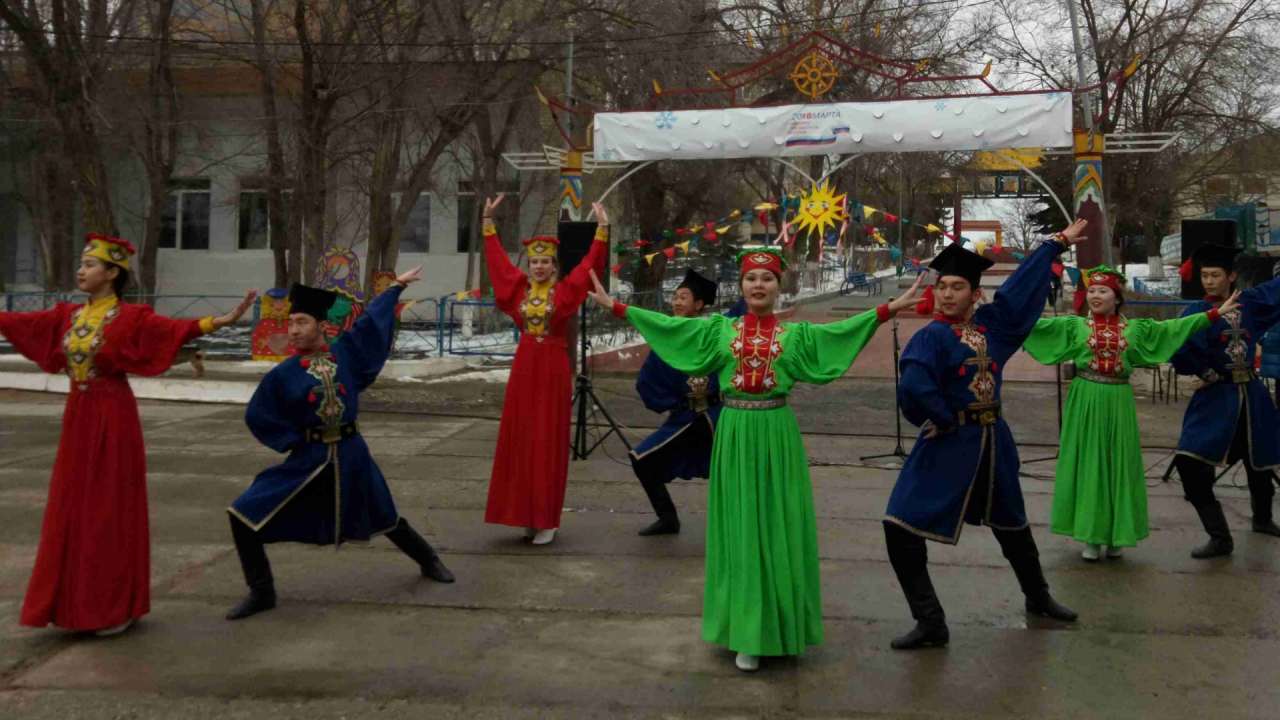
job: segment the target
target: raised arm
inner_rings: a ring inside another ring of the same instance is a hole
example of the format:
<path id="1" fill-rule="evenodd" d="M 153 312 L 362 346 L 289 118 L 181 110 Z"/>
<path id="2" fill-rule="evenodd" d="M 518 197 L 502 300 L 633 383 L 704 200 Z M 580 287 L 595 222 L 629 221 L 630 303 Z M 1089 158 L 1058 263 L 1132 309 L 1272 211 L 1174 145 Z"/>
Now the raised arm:
<path id="1" fill-rule="evenodd" d="M 575 312 L 585 299 L 592 288 L 591 272 L 603 273 L 609 254 L 609 223 L 607 213 L 601 204 L 597 203 L 593 205 L 599 221 L 591 248 L 586 256 L 560 284 L 558 295 L 557 312 Z"/>
<path id="2" fill-rule="evenodd" d="M 139 321 L 126 336 L 113 336 L 122 345 L 119 352 L 120 368 L 130 374 L 145 376 L 159 375 L 171 368 L 181 348 L 195 339 L 232 324 L 241 318 L 253 304 L 257 294 L 257 290 L 247 292 L 245 296 L 231 312 L 221 316 L 198 319 L 173 319 L 155 313 L 150 306 L 141 306 Z"/>
<path id="3" fill-rule="evenodd" d="M 502 312 L 509 314 L 515 312 L 520 293 L 527 283 L 527 276 L 512 263 L 499 238 L 493 220 L 493 214 L 505 195 L 500 193 L 495 200 L 486 200 L 483 216 L 483 230 L 486 261 L 495 296 L 495 303 Z"/>
<path id="4" fill-rule="evenodd" d="M 347 332 L 338 339 L 337 344 L 347 352 L 347 361 L 355 377 L 357 392 L 361 392 L 374 383 L 389 357 L 394 340 L 396 325 L 396 306 L 406 285 L 419 280 L 420 266 L 400 276 L 396 282 L 375 298 Z"/>
<path id="5" fill-rule="evenodd" d="M 1130 349 L 1129 353 L 1134 366 L 1152 366 L 1167 362 L 1182 348 L 1193 335 L 1208 328 L 1219 316 L 1218 309 L 1211 309 L 1206 312 L 1201 312 L 1175 319 L 1160 321 L 1145 319 L 1135 319 L 1128 322 L 1137 326 L 1131 336 Z"/>
<path id="6" fill-rule="evenodd" d="M 57 373 L 65 369 L 66 360 L 60 349 L 63 333 L 63 326 L 72 307 L 65 303 L 58 303 L 55 307 L 47 310 L 22 313 L 0 312 L 0 335 L 6 338 L 21 355 L 34 362 L 45 372 Z"/>
<path id="7" fill-rule="evenodd" d="M 1257 335 L 1259 340 L 1271 328 L 1280 322 L 1280 276 L 1257 287 L 1240 292 L 1240 303 L 1244 310 L 1243 319 L 1244 325 L 1249 332 Z"/>

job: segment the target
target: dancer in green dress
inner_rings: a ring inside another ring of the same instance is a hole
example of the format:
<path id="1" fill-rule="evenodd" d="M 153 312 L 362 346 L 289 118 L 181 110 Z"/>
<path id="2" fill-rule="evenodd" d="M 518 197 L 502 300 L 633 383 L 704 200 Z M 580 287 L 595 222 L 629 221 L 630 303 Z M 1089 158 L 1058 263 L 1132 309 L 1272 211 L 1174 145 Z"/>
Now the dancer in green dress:
<path id="1" fill-rule="evenodd" d="M 1083 559 L 1096 562 L 1104 545 L 1110 558 L 1121 557 L 1123 547 L 1133 547 L 1149 534 L 1147 495 L 1134 396 L 1129 380 L 1134 367 L 1167 363 L 1192 334 L 1208 327 L 1219 315 L 1236 307 L 1234 295 L 1222 308 L 1173 320 L 1127 319 L 1119 314 L 1126 278 L 1121 272 L 1101 266 L 1085 272 L 1086 293 L 1077 293 L 1076 310 L 1087 300 L 1088 315 L 1040 319 L 1023 346 L 1038 362 L 1052 365 L 1073 359 L 1078 369 L 1068 393 L 1061 436 L 1051 516 L 1051 531 L 1084 542 Z"/>
<path id="2" fill-rule="evenodd" d="M 774 248 L 740 252 L 740 284 L 749 312 L 742 318 L 714 316 L 709 319 L 670 317 L 612 301 L 597 281 L 593 299 L 637 328 L 663 362 L 693 376 L 718 375 L 724 405 L 712 446 L 707 526 L 703 639 L 738 652 L 737 666 L 744 671 L 757 670 L 760 656 L 794 655 L 824 641 L 815 514 L 807 458 L 800 431 L 787 399 L 794 382 L 826 384 L 843 375 L 880 325 L 913 303 L 920 281 L 898 299 L 849 319 L 825 325 L 780 322 L 773 311 L 785 262 Z"/>

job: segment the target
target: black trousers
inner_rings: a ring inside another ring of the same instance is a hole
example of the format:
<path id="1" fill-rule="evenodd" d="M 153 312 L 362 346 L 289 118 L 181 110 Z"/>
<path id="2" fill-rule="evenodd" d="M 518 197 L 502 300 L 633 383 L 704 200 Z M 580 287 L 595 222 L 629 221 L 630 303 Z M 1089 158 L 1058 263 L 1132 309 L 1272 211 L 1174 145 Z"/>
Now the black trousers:
<path id="1" fill-rule="evenodd" d="M 714 438 L 711 426 L 700 416 L 693 424 L 663 446 L 639 459 L 632 455 L 631 460 L 634 472 L 641 483 L 657 516 L 661 519 L 673 520 L 678 519 L 678 513 L 666 485 L 669 467 L 683 455 L 704 452 L 711 446 Z"/>
<path id="2" fill-rule="evenodd" d="M 1247 416 L 1243 404 L 1227 459 L 1228 464 L 1242 462 L 1245 468 L 1256 521 L 1270 522 L 1272 500 L 1275 494 L 1274 471 L 1254 469 L 1249 454 Z M 1198 508 L 1210 506 L 1217 502 L 1213 489 L 1219 470 L 1216 466 L 1195 458 L 1178 454 L 1175 461 L 1178 472 L 1183 484 L 1186 499 Z"/>

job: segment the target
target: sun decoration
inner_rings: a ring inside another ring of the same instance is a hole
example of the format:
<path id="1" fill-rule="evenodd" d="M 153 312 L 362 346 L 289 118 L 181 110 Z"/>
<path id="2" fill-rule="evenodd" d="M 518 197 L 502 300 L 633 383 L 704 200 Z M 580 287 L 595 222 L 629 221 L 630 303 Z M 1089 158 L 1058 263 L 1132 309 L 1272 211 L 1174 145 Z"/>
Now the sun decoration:
<path id="1" fill-rule="evenodd" d="M 845 194 L 836 196 L 825 180 L 822 187 L 813 186 L 809 194 L 800 198 L 798 211 L 793 222 L 799 225 L 797 233 L 807 230 L 811 237 L 815 231 L 822 237 L 828 227 L 833 228 L 850 217 L 844 207 Z"/>
<path id="2" fill-rule="evenodd" d="M 811 101 L 815 100 L 831 90 L 837 77 L 841 74 L 827 57 L 815 50 L 801 59 L 790 76 L 799 92 L 808 96 Z"/>

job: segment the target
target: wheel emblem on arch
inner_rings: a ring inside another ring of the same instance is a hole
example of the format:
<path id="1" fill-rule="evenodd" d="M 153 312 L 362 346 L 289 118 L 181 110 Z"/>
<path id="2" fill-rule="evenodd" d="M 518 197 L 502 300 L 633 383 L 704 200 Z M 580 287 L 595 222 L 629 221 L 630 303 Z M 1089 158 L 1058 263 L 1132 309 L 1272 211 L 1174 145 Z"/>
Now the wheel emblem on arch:
<path id="1" fill-rule="evenodd" d="M 815 100 L 831 90 L 836 79 L 840 74 L 830 60 L 816 50 L 799 60 L 790 76 L 799 92 L 809 97 L 811 101 Z"/>

